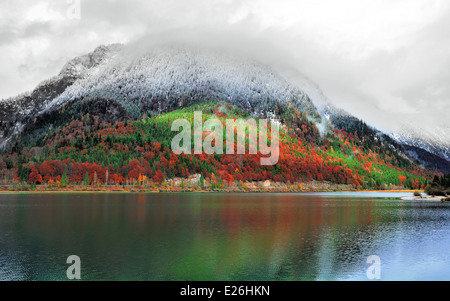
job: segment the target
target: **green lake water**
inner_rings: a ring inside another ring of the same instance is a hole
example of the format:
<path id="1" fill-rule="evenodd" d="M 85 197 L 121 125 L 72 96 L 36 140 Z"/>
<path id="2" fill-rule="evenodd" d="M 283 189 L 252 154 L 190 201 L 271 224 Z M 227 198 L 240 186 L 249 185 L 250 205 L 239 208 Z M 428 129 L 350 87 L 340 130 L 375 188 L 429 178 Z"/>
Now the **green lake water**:
<path id="1" fill-rule="evenodd" d="M 76 255 L 81 259 L 81 280 L 367 280 L 368 256 L 375 255 L 381 259 L 381 280 L 450 280 L 450 208 L 449 204 L 414 201 L 402 201 L 389 198 L 410 194 L 377 193 L 239 194 L 188 193 L 160 194 L 4 194 L 0 195 L 0 280 L 66 280 L 67 256 Z"/>

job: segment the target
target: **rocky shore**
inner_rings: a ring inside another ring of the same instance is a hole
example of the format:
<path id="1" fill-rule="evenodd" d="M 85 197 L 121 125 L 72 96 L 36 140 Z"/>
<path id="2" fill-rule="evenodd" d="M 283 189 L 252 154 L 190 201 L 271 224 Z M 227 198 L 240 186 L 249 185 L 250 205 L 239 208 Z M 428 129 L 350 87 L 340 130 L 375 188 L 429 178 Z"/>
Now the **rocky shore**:
<path id="1" fill-rule="evenodd" d="M 424 195 L 422 196 L 414 196 L 402 197 L 401 200 L 416 201 L 422 201 L 439 202 L 450 202 L 450 197 L 436 196 L 432 196 Z"/>

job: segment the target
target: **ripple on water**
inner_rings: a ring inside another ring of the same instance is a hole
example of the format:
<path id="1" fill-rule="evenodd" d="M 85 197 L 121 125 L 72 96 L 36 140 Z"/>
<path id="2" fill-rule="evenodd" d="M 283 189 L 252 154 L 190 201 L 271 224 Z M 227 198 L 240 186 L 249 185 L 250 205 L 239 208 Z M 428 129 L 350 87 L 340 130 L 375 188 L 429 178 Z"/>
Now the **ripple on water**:
<path id="1" fill-rule="evenodd" d="M 447 280 L 450 267 L 450 207 L 440 203 L 407 202 L 356 195 L 320 194 L 206 194 L 202 195 L 192 194 L 150 195 L 107 194 L 101 195 L 44 195 L 12 195 L 0 199 L 0 280 L 66 280 L 66 258 L 70 255 L 79 255 L 82 261 L 82 276 L 84 280 L 326 280 L 366 280 L 367 256 L 378 255 L 382 259 L 383 280 Z"/>

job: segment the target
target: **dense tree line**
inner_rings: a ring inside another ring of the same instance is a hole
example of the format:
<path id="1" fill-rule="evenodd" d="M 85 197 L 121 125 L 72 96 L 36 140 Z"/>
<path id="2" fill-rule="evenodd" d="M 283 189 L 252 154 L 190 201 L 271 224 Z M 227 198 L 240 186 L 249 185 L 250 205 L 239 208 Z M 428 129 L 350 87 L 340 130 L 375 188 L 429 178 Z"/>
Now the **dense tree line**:
<path id="1" fill-rule="evenodd" d="M 427 194 L 432 195 L 436 195 L 441 196 L 450 195 L 450 174 L 445 174 L 447 175 L 440 175 L 442 176 L 435 175 L 432 182 L 428 185 L 427 186 L 425 190 Z"/>

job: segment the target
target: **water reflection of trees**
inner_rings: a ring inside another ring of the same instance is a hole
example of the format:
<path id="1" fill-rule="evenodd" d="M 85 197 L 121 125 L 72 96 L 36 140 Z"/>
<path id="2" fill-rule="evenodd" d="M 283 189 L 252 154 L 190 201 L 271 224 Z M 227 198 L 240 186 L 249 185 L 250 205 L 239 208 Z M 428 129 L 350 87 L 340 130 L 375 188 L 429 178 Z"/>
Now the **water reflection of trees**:
<path id="1" fill-rule="evenodd" d="M 62 194 L 34 195 L 31 202 L 27 196 L 11 196 L 8 214 L 0 212 L 0 230 L 13 233 L 13 239 L 3 239 L 1 248 L 24 258 L 31 262 L 38 257 L 43 261 L 39 267 L 47 266 L 48 273 L 58 273 L 65 270 L 65 259 L 68 255 L 77 254 L 82 258 L 87 274 L 96 279 L 221 280 L 329 279 L 342 278 L 356 270 L 365 273 L 365 259 L 385 243 L 392 242 L 402 227 L 411 227 L 411 219 L 430 218 L 428 214 L 419 218 L 405 209 L 406 203 L 324 197 L 315 195 L 286 194 Z M 18 261 L 24 274 L 35 275 L 42 273 L 36 266 Z M 55 266 L 55 260 L 62 263 Z"/>

